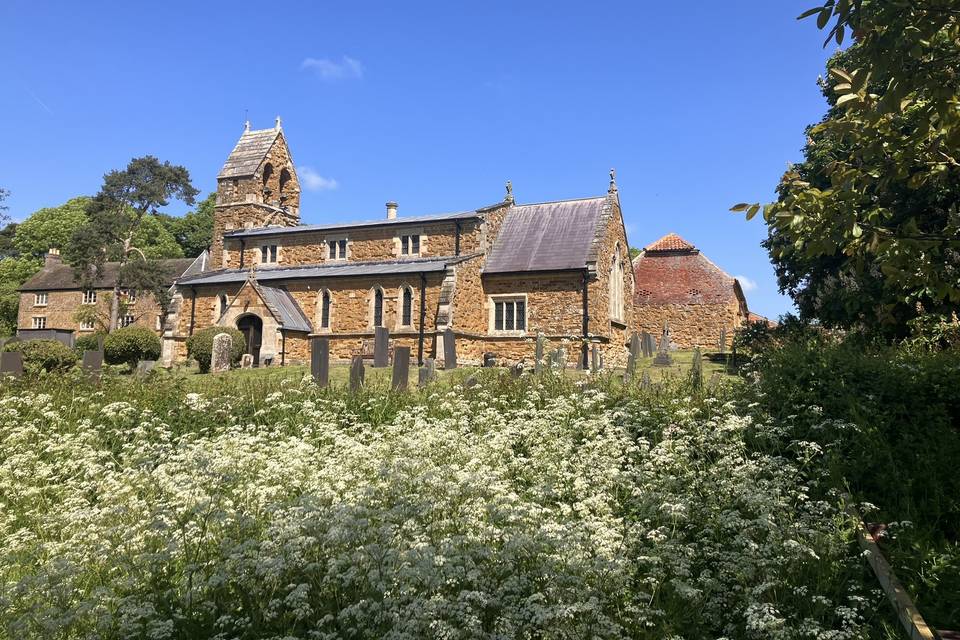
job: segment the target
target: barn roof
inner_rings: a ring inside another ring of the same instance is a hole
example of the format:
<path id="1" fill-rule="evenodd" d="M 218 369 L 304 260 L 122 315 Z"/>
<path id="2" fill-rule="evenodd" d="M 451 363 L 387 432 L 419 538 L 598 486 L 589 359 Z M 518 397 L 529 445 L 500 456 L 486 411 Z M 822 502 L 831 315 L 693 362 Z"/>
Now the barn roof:
<path id="1" fill-rule="evenodd" d="M 83 287 L 75 278 L 73 268 L 68 264 L 60 262 L 51 265 L 47 265 L 20 286 L 19 291 L 79 290 Z M 164 259 L 157 261 L 162 265 L 168 284 L 173 285 L 176 279 L 187 273 L 197 273 L 206 266 L 206 251 L 197 258 L 186 258 Z M 92 283 L 94 289 L 111 289 L 116 283 L 119 270 L 119 262 L 106 262 Z"/>
<path id="2" fill-rule="evenodd" d="M 254 175 L 275 141 L 282 131 L 278 128 L 258 130 L 248 130 L 243 133 L 218 175 L 218 179 L 223 178 L 236 178 Z"/>
<path id="3" fill-rule="evenodd" d="M 738 282 L 714 264 L 692 244 L 676 234 L 671 233 L 650 244 L 633 262 L 635 285 L 634 303 L 638 305 L 688 304 L 727 304 L 743 297 Z"/>
<path id="4" fill-rule="evenodd" d="M 507 214 L 483 270 L 485 274 L 537 271 L 554 271 L 582 269 L 596 260 L 597 244 L 611 211 L 606 196 L 581 199 L 512 206 Z"/>

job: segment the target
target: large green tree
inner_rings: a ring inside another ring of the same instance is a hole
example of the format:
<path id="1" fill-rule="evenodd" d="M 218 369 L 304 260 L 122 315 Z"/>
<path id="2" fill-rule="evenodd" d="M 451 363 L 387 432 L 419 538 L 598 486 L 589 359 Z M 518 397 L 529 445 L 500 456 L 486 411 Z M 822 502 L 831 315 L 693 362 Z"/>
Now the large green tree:
<path id="1" fill-rule="evenodd" d="M 164 228 L 157 218 L 161 207 L 167 206 L 172 198 L 192 205 L 198 191 L 192 186 L 187 168 L 160 161 L 152 156 L 132 159 L 125 169 L 112 171 L 104 176 L 104 182 L 100 191 L 87 208 L 88 222 L 74 233 L 63 255 L 73 267 L 80 282 L 91 282 L 109 258 L 119 262 L 118 276 L 112 292 L 109 325 L 111 331 L 118 326 L 122 290 L 132 289 L 152 292 L 163 309 L 166 305 L 166 285 L 170 274 L 142 247 L 137 245 L 137 236 L 152 225 L 166 233 Z"/>
<path id="2" fill-rule="evenodd" d="M 828 30 L 828 41 L 840 43 L 852 36 L 853 46 L 831 60 L 828 76 L 821 84 L 829 96 L 830 108 L 823 121 L 809 130 L 804 162 L 790 169 L 780 181 L 778 202 L 766 205 L 744 203 L 733 208 L 752 217 L 762 210 L 771 232 L 767 243 L 783 289 L 795 298 L 802 314 L 835 326 L 864 327 L 894 335 L 905 331 L 905 323 L 920 313 L 949 314 L 960 309 L 960 162 L 960 114 L 957 109 L 958 69 L 960 62 L 960 3 L 955 0 L 829 0 L 800 17 L 815 17 L 820 27 Z"/>
<path id="3" fill-rule="evenodd" d="M 74 198 L 59 206 L 42 208 L 34 212 L 25 220 L 17 225 L 13 242 L 20 254 L 41 257 L 51 248 L 64 249 L 76 231 L 87 222 L 87 208 L 90 203 L 91 198 L 82 196 Z"/>
<path id="4" fill-rule="evenodd" d="M 160 220 L 176 240 L 186 257 L 196 257 L 210 246 L 212 238 L 213 221 L 216 202 L 216 194 L 212 193 L 198 203 L 196 209 L 182 216 L 178 217 L 161 214 Z"/>

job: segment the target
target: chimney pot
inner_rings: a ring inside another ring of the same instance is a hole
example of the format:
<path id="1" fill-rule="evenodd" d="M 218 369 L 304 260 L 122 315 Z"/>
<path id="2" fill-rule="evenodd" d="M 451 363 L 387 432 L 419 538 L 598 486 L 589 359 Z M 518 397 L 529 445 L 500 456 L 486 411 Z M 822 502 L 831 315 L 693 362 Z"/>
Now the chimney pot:
<path id="1" fill-rule="evenodd" d="M 398 203 L 391 201 L 386 203 L 387 219 L 392 220 L 397 218 Z"/>
<path id="2" fill-rule="evenodd" d="M 62 260 L 60 254 L 59 248 L 49 248 L 45 256 L 45 260 L 44 262 L 45 266 L 51 266 L 56 264 L 60 264 Z"/>

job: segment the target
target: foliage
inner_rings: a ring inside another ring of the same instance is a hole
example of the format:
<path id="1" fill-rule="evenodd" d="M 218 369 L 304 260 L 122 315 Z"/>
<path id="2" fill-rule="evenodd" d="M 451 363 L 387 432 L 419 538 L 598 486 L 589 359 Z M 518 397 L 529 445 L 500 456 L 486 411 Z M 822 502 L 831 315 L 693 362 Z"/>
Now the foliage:
<path id="1" fill-rule="evenodd" d="M 0 476 L 18 478 L 5 493 L 6 518 L 0 519 L 0 601 L 4 630 L 9 637 L 468 638 L 641 638 L 690 637 L 843 639 L 868 636 L 880 598 L 863 587 L 863 564 L 849 541 L 846 520 L 832 501 L 806 497 L 819 487 L 818 452 L 803 442 L 781 451 L 758 451 L 749 444 L 755 437 L 779 433 L 779 426 L 746 415 L 730 395 L 694 401 L 683 386 L 663 387 L 648 395 L 624 395 L 602 384 L 580 388 L 557 374 L 516 380 L 483 371 L 474 386 L 435 386 L 419 394 L 327 392 L 307 382 L 240 391 L 213 378 L 210 393 L 185 392 L 182 380 L 163 376 L 146 383 L 106 377 L 95 394 L 80 379 L 0 389 Z"/>
<path id="2" fill-rule="evenodd" d="M 211 245 L 216 199 L 216 193 L 211 193 L 203 200 L 198 203 L 196 210 L 189 212 L 181 217 L 177 217 L 161 214 L 159 219 L 181 247 L 186 257 L 196 257 Z"/>
<path id="3" fill-rule="evenodd" d="M 85 351 L 95 351 L 99 350 L 99 341 L 106 338 L 106 334 L 101 332 L 80 335 L 75 338 L 74 347 L 80 356 Z"/>
<path id="4" fill-rule="evenodd" d="M 14 243 L 15 236 L 18 223 L 9 223 L 0 230 L 0 259 L 10 257 L 19 257 L 19 252 Z"/>
<path id="5" fill-rule="evenodd" d="M 631 260 L 635 259 L 637 257 L 642 253 L 642 249 L 634 247 L 629 247 L 628 253 Z"/>
<path id="6" fill-rule="evenodd" d="M 4 222 L 10 219 L 7 213 L 9 207 L 4 203 L 10 194 L 9 190 L 0 187 L 0 222 Z"/>
<path id="7" fill-rule="evenodd" d="M 113 171 L 105 175 L 103 186 L 88 208 L 88 222 L 74 234 L 64 256 L 74 269 L 76 277 L 81 283 L 90 283 L 103 269 L 104 262 L 110 257 L 119 262 L 119 272 L 111 305 L 109 326 L 112 330 L 118 326 L 119 312 L 119 292 L 125 288 L 151 292 L 164 310 L 167 301 L 164 294 L 166 288 L 160 265 L 137 244 L 138 233 L 150 233 L 152 228 L 158 234 L 170 234 L 156 218 L 161 207 L 166 206 L 173 197 L 192 205 L 197 192 L 191 184 L 188 171 L 183 167 L 160 161 L 152 156 L 132 159 L 126 169 Z"/>
<path id="8" fill-rule="evenodd" d="M 205 373 L 209 371 L 213 347 L 213 338 L 220 333 L 228 333 L 232 338 L 231 364 L 235 366 L 239 363 L 242 356 L 246 350 L 246 339 L 243 333 L 232 327 L 209 327 L 196 332 L 187 339 L 187 348 L 188 356 L 197 361 L 201 371 Z"/>
<path id="9" fill-rule="evenodd" d="M 22 354 L 24 369 L 29 373 L 37 373 L 41 371 L 52 372 L 68 369 L 77 363 L 77 354 L 71 349 L 57 340 L 37 340 L 15 341 L 4 344 L 4 351 L 18 351 Z"/>
<path id="10" fill-rule="evenodd" d="M 129 364 L 132 368 L 139 360 L 157 360 L 160 356 L 162 345 L 160 338 L 152 331 L 145 327 L 132 325 L 127 327 L 119 328 L 109 333 L 104 339 L 104 358 L 108 364 Z"/>
<path id="11" fill-rule="evenodd" d="M 946 316 L 960 308 L 960 217 L 956 208 L 960 193 L 960 163 L 956 160 L 960 139 L 960 113 L 956 110 L 957 64 L 960 59 L 960 14 L 941 0 L 895 1 L 830 0 L 804 15 L 815 15 L 821 28 L 831 25 L 830 38 L 840 42 L 851 31 L 856 43 L 832 60 L 825 87 L 832 107 L 822 123 L 810 129 L 805 163 L 788 171 L 781 182 L 778 201 L 761 208 L 771 232 L 767 246 L 777 267 L 781 288 L 793 296 L 804 317 L 816 318 L 828 326 L 863 327 L 898 336 L 906 334 L 906 323 L 919 313 L 935 312 Z M 741 204 L 733 208 L 751 217 L 761 210 L 759 204 Z"/>
<path id="12" fill-rule="evenodd" d="M 14 335 L 17 325 L 20 294 L 16 289 L 21 285 L 41 268 L 42 262 L 32 258 L 18 258 L 9 257 L 0 259 L 0 335 Z"/>
<path id="13" fill-rule="evenodd" d="M 14 243 L 21 254 L 40 258 L 51 248 L 63 249 L 67 246 L 74 233 L 87 222 L 87 208 L 92 200 L 88 197 L 82 196 L 71 199 L 60 206 L 40 209 L 34 212 L 17 226 Z"/>

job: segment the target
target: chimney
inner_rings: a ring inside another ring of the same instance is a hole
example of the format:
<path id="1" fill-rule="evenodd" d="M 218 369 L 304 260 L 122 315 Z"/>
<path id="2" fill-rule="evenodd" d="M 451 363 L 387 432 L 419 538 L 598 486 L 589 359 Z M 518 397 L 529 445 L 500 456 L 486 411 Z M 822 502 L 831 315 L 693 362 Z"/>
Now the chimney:
<path id="1" fill-rule="evenodd" d="M 59 248 L 49 248 L 47 253 L 45 255 L 45 261 L 44 266 L 48 267 L 61 264 L 62 260 L 60 254 Z"/>
<path id="2" fill-rule="evenodd" d="M 398 203 L 391 201 L 386 203 L 387 217 L 388 220 L 392 220 L 397 218 Z"/>

